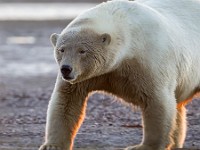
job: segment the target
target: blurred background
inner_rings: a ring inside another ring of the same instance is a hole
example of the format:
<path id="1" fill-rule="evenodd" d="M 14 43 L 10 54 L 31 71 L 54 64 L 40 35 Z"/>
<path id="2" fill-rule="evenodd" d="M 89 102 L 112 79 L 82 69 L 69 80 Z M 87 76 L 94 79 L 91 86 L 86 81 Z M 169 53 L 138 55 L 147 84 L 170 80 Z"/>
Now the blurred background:
<path id="1" fill-rule="evenodd" d="M 49 99 L 55 83 L 57 71 L 57 66 L 54 60 L 53 49 L 49 40 L 50 35 L 55 32 L 60 33 L 65 26 L 75 17 L 81 12 L 102 2 L 101 0 L 53 0 L 0 0 L 0 150 L 36 150 L 44 140 L 44 135 L 46 119 L 46 112 Z M 78 150 L 116 150 L 121 149 L 129 145 L 137 144 L 141 141 L 142 131 L 140 112 L 136 109 L 122 105 L 116 98 L 100 94 L 95 94 L 90 97 L 88 105 L 86 118 L 75 140 L 75 148 Z M 189 121 L 188 125 L 189 129 L 186 142 L 185 147 L 200 147 L 200 114 L 199 101 L 195 100 L 188 107 L 188 117 Z"/>

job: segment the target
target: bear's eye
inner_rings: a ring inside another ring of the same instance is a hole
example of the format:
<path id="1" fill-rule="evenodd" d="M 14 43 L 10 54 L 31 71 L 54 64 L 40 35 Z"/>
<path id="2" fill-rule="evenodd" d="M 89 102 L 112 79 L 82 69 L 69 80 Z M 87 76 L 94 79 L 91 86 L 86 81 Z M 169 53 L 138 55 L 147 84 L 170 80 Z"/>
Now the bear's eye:
<path id="1" fill-rule="evenodd" d="M 62 48 L 58 50 L 59 52 L 63 53 L 65 50 Z"/>
<path id="2" fill-rule="evenodd" d="M 85 54 L 86 51 L 84 50 L 79 50 L 79 54 Z"/>

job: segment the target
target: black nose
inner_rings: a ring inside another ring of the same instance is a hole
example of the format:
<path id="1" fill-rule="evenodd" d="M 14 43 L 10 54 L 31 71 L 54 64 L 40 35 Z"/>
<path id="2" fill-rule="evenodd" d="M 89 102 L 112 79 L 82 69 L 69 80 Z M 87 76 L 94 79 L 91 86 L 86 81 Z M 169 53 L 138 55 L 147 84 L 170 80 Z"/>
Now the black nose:
<path id="1" fill-rule="evenodd" d="M 68 77 L 72 70 L 72 68 L 68 65 L 63 65 L 61 68 L 61 72 L 64 77 Z"/>

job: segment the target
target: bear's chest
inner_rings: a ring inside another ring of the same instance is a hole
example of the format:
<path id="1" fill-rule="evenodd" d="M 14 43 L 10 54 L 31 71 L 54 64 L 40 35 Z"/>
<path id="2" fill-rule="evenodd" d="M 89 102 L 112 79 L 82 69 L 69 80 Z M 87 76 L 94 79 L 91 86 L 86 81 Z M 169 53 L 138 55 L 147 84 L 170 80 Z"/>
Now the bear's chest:
<path id="1" fill-rule="evenodd" d="M 147 100 L 152 94 L 153 88 L 152 79 L 146 75 L 145 74 L 132 72 L 131 74 L 123 75 L 124 76 L 118 75 L 116 74 L 111 77 L 110 82 L 109 92 L 110 92 L 126 101 L 126 102 L 130 102 L 134 104 L 134 105 L 138 105 L 141 104 L 141 101 L 147 101 Z"/>

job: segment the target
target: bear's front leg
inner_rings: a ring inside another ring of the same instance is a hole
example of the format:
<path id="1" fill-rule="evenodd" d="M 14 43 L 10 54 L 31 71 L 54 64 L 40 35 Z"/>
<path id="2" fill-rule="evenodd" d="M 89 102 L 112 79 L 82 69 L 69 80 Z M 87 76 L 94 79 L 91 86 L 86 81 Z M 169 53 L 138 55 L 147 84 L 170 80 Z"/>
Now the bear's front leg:
<path id="1" fill-rule="evenodd" d="M 158 95 L 151 98 L 152 99 L 147 99 L 145 107 L 142 108 L 143 120 L 143 128 L 144 126 L 143 133 L 143 140 L 141 144 L 139 145 L 129 147 L 124 150 L 163 150 L 167 149 L 173 144 L 172 142 L 170 133 L 174 130 L 175 126 L 176 114 L 176 102 L 172 92 L 164 92 L 164 90 L 159 92 L 158 91 Z"/>
<path id="2" fill-rule="evenodd" d="M 86 103 L 85 96 L 86 98 L 86 92 L 77 85 L 72 85 L 66 82 L 62 81 L 62 79 L 58 77 L 56 85 L 50 101 L 47 113 L 47 120 L 45 137 L 45 143 L 38 149 L 41 150 L 72 150 L 73 142 L 75 136 L 84 118 Z"/>

